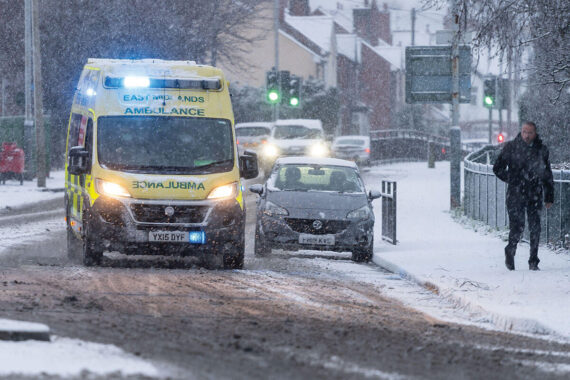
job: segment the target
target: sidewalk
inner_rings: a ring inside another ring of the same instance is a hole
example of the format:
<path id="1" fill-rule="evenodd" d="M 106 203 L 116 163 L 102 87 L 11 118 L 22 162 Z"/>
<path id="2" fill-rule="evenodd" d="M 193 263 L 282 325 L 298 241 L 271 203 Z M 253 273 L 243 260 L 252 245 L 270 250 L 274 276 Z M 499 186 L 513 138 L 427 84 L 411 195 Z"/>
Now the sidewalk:
<path id="1" fill-rule="evenodd" d="M 369 175 L 378 179 L 389 178 L 397 181 L 397 216 L 398 246 L 382 243 L 376 245 L 374 259 L 377 264 L 414 281 L 442 295 L 473 314 L 474 318 L 488 319 L 499 328 L 509 331 L 546 334 L 570 340 L 570 255 L 563 253 L 558 254 L 543 247 L 539 251 L 541 272 L 528 271 L 529 245 L 520 243 L 515 260 L 516 270 L 511 272 L 506 269 L 504 263 L 504 247 L 506 243 L 493 234 L 485 235 L 454 221 L 449 212 L 449 162 L 437 162 L 436 169 L 428 169 L 426 163 L 398 164 L 371 168 Z M 380 239 L 381 223 L 375 223 L 375 236 Z M 381 220 L 377 213 L 377 222 Z"/>

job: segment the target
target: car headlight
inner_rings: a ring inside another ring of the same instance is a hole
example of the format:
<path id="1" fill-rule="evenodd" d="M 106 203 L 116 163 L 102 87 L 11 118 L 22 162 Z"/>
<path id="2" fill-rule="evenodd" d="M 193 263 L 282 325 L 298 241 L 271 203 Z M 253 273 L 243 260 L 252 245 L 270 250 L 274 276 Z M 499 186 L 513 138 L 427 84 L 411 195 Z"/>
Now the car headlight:
<path id="1" fill-rule="evenodd" d="M 324 157 L 328 155 L 328 150 L 326 146 L 323 144 L 319 143 L 311 146 L 309 150 L 309 155 L 316 157 Z"/>
<path id="2" fill-rule="evenodd" d="M 269 216 L 277 216 L 279 215 L 284 216 L 289 215 L 288 211 L 284 208 L 277 205 L 269 201 L 268 200 L 265 204 L 265 208 L 263 211 L 263 213 Z"/>
<path id="3" fill-rule="evenodd" d="M 368 205 L 366 205 L 358 209 L 352 211 L 347 214 L 347 218 L 353 220 L 365 220 L 369 219 L 372 213 Z"/>
<path id="4" fill-rule="evenodd" d="M 262 152 L 263 155 L 267 157 L 277 157 L 279 153 L 279 149 L 275 145 L 267 143 L 268 144 L 264 144 Z"/>
<path id="5" fill-rule="evenodd" d="M 216 199 L 229 198 L 237 196 L 237 182 L 235 182 L 230 184 L 219 186 L 213 189 L 209 194 L 207 198 L 208 199 Z"/>
<path id="6" fill-rule="evenodd" d="M 100 194 L 103 195 L 117 197 L 131 197 L 131 194 L 122 186 L 113 182 L 108 181 L 100 179 L 96 179 L 95 182 L 96 191 Z"/>

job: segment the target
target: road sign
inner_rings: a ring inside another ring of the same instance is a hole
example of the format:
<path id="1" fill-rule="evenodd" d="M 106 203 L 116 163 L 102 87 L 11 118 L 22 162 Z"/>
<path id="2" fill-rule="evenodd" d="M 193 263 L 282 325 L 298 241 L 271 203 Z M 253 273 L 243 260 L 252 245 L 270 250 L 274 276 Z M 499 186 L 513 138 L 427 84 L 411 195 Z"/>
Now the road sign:
<path id="1" fill-rule="evenodd" d="M 412 46 L 406 48 L 406 103 L 452 103 L 452 67 L 451 46 Z M 471 66 L 472 58 L 470 46 L 462 45 L 459 49 L 459 103 L 469 103 L 471 96 Z"/>

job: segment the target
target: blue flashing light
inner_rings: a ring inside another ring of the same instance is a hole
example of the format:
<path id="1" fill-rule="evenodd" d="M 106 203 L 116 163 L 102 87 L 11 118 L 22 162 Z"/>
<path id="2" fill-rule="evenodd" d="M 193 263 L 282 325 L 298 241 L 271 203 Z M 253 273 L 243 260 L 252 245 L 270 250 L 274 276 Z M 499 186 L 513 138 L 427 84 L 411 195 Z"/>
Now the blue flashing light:
<path id="1" fill-rule="evenodd" d="M 206 242 L 206 236 L 204 231 L 190 231 L 189 234 L 189 242 L 195 244 L 205 244 Z"/>
<path id="2" fill-rule="evenodd" d="M 124 87 L 129 88 L 140 88 L 149 87 L 150 85 L 150 81 L 148 77 L 143 77 L 129 76 L 124 78 L 124 82 L 123 83 Z"/>

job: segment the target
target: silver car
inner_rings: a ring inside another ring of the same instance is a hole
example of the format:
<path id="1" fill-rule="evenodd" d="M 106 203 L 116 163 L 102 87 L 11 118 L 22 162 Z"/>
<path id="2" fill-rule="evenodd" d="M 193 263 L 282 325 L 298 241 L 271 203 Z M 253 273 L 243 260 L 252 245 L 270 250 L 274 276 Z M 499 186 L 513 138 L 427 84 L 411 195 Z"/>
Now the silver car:
<path id="1" fill-rule="evenodd" d="M 381 196 L 376 190 L 367 193 L 355 162 L 329 158 L 297 157 L 285 157 L 277 160 L 265 185 L 257 184 L 249 187 L 250 191 L 258 194 L 255 242 L 255 254 L 259 256 L 268 255 L 273 248 L 292 250 L 302 249 L 336 251 L 351 251 L 353 261 L 369 261 L 373 254 L 373 237 L 374 215 L 371 201 Z"/>

